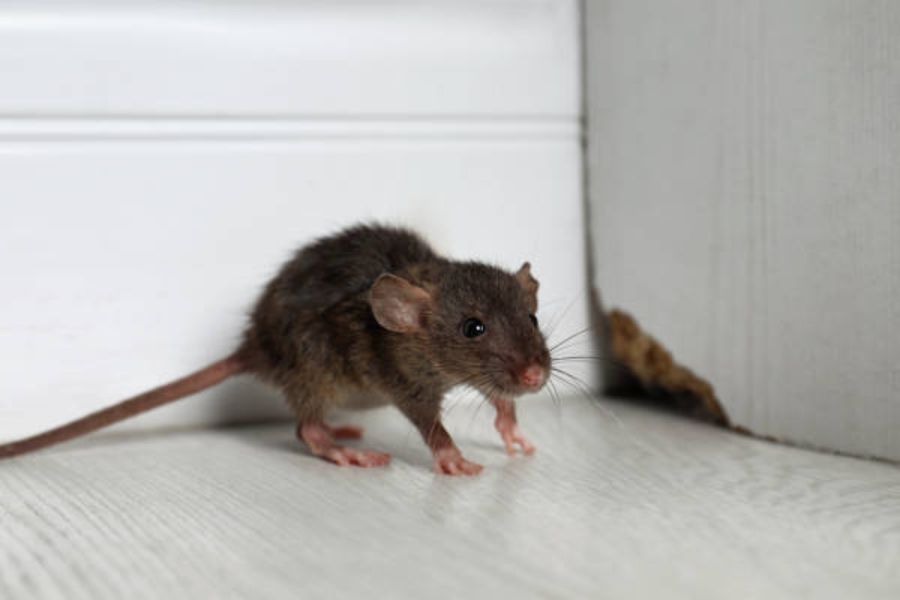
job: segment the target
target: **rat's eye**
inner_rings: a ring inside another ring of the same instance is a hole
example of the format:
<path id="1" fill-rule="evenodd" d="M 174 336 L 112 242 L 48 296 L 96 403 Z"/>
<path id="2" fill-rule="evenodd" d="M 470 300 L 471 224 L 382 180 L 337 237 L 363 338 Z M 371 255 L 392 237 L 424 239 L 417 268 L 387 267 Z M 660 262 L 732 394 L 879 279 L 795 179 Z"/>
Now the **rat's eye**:
<path id="1" fill-rule="evenodd" d="M 483 322 L 476 318 L 469 318 L 463 323 L 462 330 L 463 335 L 468 338 L 475 338 L 485 333 L 486 328 Z"/>
<path id="2" fill-rule="evenodd" d="M 534 327 L 537 328 L 538 326 L 538 320 L 535 314 L 529 314 L 529 318 L 531 321 Z"/>

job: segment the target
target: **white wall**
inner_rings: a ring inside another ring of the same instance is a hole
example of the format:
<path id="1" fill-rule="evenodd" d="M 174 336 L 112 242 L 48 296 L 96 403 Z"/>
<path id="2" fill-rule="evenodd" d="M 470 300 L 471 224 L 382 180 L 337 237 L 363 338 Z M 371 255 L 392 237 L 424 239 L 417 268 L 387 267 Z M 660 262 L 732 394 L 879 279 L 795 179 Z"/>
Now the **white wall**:
<path id="1" fill-rule="evenodd" d="M 255 293 L 296 246 L 360 219 L 388 219 L 416 227 L 451 256 L 489 260 L 514 269 L 529 258 L 541 282 L 544 321 L 565 312 L 558 334 L 579 330 L 585 322 L 580 175 L 578 51 L 575 5 L 570 1 L 470 2 L 247 2 L 201 4 L 176 2 L 8 4 L 0 8 L 0 72 L 5 73 L 0 93 L 0 270 L 4 281 L 0 304 L 0 439 L 16 437 L 53 425 L 179 375 L 223 355 L 234 346 Z M 277 400 L 249 383 L 234 383 L 136 421 L 132 426 L 197 424 L 285 413 Z"/>
<path id="2" fill-rule="evenodd" d="M 734 422 L 762 434 L 848 452 L 900 459 L 900 4 L 890 1 L 789 0 L 656 2 L 648 0 L 587 1 L 591 225 L 597 256 L 596 279 L 607 306 L 623 306 L 674 352 L 674 356 L 711 381 Z"/>

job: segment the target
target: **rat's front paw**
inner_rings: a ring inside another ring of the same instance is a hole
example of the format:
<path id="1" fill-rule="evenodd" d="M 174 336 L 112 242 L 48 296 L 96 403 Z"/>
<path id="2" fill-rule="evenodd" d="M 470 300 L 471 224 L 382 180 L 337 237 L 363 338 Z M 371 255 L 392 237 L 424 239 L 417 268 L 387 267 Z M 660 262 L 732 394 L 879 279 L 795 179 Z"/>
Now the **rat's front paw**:
<path id="1" fill-rule="evenodd" d="M 522 433 L 515 420 L 498 416 L 495 425 L 505 445 L 506 451 L 509 455 L 513 455 L 517 453 L 516 444 L 520 447 L 522 452 L 527 455 L 534 453 L 535 447 L 530 442 Z"/>
<path id="2" fill-rule="evenodd" d="M 451 475 L 475 475 L 481 472 L 483 468 L 481 465 L 471 462 L 463 458 L 460 452 L 456 447 L 440 449 L 434 453 L 434 469 L 436 473 Z"/>

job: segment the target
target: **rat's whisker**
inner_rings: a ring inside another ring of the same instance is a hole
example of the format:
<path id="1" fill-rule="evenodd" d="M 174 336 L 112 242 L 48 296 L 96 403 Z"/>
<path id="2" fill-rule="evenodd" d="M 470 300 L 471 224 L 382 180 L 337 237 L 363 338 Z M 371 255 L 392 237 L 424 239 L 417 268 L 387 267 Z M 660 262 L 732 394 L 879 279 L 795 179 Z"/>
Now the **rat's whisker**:
<path id="1" fill-rule="evenodd" d="M 547 381 L 548 387 L 548 391 L 554 404 L 557 408 L 561 408 L 561 401 L 558 389 L 556 387 L 555 383 L 551 377 Z"/>
<path id="2" fill-rule="evenodd" d="M 554 347 L 551 352 L 553 353 L 570 352 L 589 353 L 596 352 L 596 345 L 594 337 L 584 335 L 560 344 Z"/>
<path id="3" fill-rule="evenodd" d="M 481 395 L 481 400 L 477 404 L 476 408 L 470 420 L 469 427 L 470 431 L 474 423 L 483 406 L 488 403 L 488 396 Z"/>
<path id="4" fill-rule="evenodd" d="M 554 334 L 557 327 L 563 322 L 565 318 L 578 301 L 580 299 L 586 298 L 587 286 L 582 286 L 578 293 L 574 294 L 565 307 L 561 312 L 559 310 L 552 318 L 552 320 L 546 329 L 546 333 L 545 337 L 549 339 Z"/>
<path id="5" fill-rule="evenodd" d="M 618 367 L 627 369 L 628 365 L 622 361 L 614 357 L 608 356 L 570 356 L 558 357 L 554 356 L 552 359 L 554 364 L 571 362 L 578 363 L 606 363 L 614 365 Z"/>
<path id="6" fill-rule="evenodd" d="M 557 367 L 553 367 L 552 371 L 561 377 L 561 381 L 569 382 L 578 389 L 588 398 L 594 397 L 594 395 L 587 383 L 580 378 L 565 370 Z"/>
<path id="7" fill-rule="evenodd" d="M 592 326 L 588 326 L 581 330 L 577 331 L 551 346 L 548 349 L 551 353 L 555 350 L 559 348 L 564 344 L 573 340 L 580 336 L 587 334 L 592 330 Z"/>
<path id="8" fill-rule="evenodd" d="M 568 353 L 575 352 L 580 354 L 587 353 L 596 353 L 597 350 L 595 346 L 594 339 L 589 336 L 583 335 L 579 337 L 559 344 L 553 347 L 550 352 L 555 355 L 562 353 Z"/>
<path id="9" fill-rule="evenodd" d="M 558 376 L 560 382 L 566 384 L 585 398 L 611 418 L 613 422 L 620 430 L 629 442 L 638 447 L 644 451 L 648 451 L 648 447 L 635 437 L 632 432 L 621 420 L 609 406 L 604 405 L 602 400 L 595 395 L 590 393 L 587 384 L 579 378 L 564 370 L 553 368 L 554 375 Z"/>

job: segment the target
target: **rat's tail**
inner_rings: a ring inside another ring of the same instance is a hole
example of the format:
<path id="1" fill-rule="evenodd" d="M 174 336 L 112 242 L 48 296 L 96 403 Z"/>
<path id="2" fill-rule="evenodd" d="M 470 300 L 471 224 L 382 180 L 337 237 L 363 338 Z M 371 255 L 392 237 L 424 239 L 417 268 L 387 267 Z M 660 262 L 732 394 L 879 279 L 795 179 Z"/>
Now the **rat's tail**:
<path id="1" fill-rule="evenodd" d="M 236 374 L 246 371 L 247 367 L 239 354 L 235 353 L 204 368 L 189 375 L 73 421 L 69 423 L 36 435 L 6 444 L 0 445 L 0 459 L 8 458 L 34 451 L 72 439 L 168 403 L 188 396 L 212 386 Z"/>

